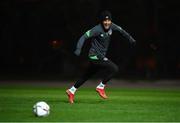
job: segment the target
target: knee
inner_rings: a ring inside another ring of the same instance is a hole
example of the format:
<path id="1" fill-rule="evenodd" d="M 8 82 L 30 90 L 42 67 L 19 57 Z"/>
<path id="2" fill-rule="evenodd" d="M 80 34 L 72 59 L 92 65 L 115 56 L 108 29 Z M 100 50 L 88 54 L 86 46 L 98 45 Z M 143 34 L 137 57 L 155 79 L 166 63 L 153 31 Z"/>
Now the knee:
<path id="1" fill-rule="evenodd" d="M 116 65 L 114 69 L 114 71 L 116 74 L 119 70 L 119 67 Z"/>
<path id="2" fill-rule="evenodd" d="M 119 71 L 119 67 L 118 66 L 114 64 L 111 69 L 111 70 L 113 73 L 117 73 Z"/>

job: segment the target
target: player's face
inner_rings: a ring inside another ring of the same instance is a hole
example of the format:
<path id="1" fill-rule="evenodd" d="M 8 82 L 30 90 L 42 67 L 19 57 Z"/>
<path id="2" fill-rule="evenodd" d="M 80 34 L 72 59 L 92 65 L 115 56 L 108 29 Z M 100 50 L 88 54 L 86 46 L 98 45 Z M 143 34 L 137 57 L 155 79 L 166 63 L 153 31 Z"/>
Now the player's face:
<path id="1" fill-rule="evenodd" d="M 107 19 L 103 21 L 103 25 L 106 30 L 108 30 L 110 27 L 112 23 L 112 21 L 108 19 Z"/>

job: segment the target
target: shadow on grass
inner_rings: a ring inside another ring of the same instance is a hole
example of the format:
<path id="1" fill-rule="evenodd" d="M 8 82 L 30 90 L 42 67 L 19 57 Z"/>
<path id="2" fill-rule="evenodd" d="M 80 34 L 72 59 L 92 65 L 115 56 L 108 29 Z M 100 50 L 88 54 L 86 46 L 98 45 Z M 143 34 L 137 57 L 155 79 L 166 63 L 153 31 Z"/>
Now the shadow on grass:
<path id="1" fill-rule="evenodd" d="M 76 99 L 75 101 L 74 99 L 74 104 L 102 104 L 107 102 L 107 100 L 99 99 L 95 100 L 93 99 L 94 100 L 87 99 L 89 100 L 83 99 L 85 100 L 80 99 Z M 61 100 L 56 100 L 50 101 L 48 102 L 57 103 L 59 102 L 60 103 L 70 104 L 69 103 L 68 99 L 59 99 Z"/>
<path id="2" fill-rule="evenodd" d="M 85 100 L 80 99 L 82 100 L 76 100 L 75 103 L 82 104 L 103 104 L 107 102 L 107 100 L 100 99 L 94 100 L 92 100 L 88 99 L 90 100 L 83 99 Z"/>

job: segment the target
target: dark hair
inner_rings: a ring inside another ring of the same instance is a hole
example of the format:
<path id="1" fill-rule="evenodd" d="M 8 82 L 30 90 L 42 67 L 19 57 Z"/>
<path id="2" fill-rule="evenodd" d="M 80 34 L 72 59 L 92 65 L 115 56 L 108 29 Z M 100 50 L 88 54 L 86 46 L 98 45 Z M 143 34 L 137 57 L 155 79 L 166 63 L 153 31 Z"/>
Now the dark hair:
<path id="1" fill-rule="evenodd" d="M 102 21 L 107 19 L 112 20 L 112 16 L 110 11 L 106 10 L 104 11 L 100 14 L 100 19 L 101 23 Z"/>

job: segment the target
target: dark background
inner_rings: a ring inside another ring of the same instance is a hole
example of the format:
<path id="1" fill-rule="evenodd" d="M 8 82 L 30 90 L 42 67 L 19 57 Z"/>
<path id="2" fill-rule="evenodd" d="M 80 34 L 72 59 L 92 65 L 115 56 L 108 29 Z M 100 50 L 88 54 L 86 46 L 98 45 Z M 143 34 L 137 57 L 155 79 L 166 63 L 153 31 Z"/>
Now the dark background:
<path id="1" fill-rule="evenodd" d="M 79 75 L 87 65 L 87 62 L 82 58 L 78 58 L 73 55 L 73 51 L 80 36 L 86 31 L 94 26 L 98 23 L 98 15 L 103 10 L 110 10 L 113 16 L 113 22 L 119 25 L 133 36 L 137 41 L 136 47 L 131 47 L 127 40 L 121 36 L 118 32 L 114 32 L 108 53 L 108 57 L 114 61 L 119 66 L 120 70 L 117 77 L 124 78 L 130 78 L 162 79 L 176 79 L 180 77 L 180 43 L 179 39 L 180 17 L 180 4 L 179 0 L 109 0 L 30 0 L 0 0 L 0 72 L 1 78 L 8 78 L 12 76 L 25 76 L 30 77 L 43 75 L 57 75 L 59 78 L 64 77 L 74 77 Z"/>

